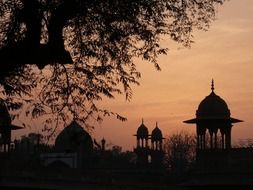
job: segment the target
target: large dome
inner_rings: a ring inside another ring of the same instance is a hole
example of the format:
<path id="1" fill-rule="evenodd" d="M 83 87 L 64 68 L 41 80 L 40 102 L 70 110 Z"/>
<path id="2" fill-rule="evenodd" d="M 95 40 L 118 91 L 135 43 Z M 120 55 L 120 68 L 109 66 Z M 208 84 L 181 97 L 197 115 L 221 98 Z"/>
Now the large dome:
<path id="1" fill-rule="evenodd" d="M 76 152 L 80 150 L 83 151 L 91 151 L 93 147 L 93 142 L 91 137 L 88 132 L 87 132 L 75 121 L 74 120 L 71 124 L 64 128 L 61 132 L 57 137 L 55 142 L 55 146 L 58 151 Z"/>
<path id="2" fill-rule="evenodd" d="M 227 104 L 226 103 L 223 99 L 214 93 L 214 83 L 212 79 L 211 91 L 212 90 L 210 94 L 201 101 L 196 112 L 196 118 L 184 121 L 184 123 L 198 123 L 201 121 L 206 121 L 210 122 L 211 120 L 216 122 L 217 121 L 224 121 L 232 123 L 242 122 L 242 120 L 230 117 L 230 111 Z"/>
<path id="3" fill-rule="evenodd" d="M 230 111 L 226 103 L 223 99 L 218 96 L 212 91 L 210 95 L 208 96 L 203 100 L 201 102 L 198 107 L 198 109 L 196 113 L 197 118 L 202 119 L 215 118 L 219 119 L 224 118 L 230 118 Z"/>

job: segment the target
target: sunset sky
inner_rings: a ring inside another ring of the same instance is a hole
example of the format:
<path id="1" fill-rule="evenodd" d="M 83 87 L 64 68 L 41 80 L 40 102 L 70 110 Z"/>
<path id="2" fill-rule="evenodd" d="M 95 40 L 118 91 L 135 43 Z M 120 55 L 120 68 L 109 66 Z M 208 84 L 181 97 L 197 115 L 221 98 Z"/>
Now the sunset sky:
<path id="1" fill-rule="evenodd" d="M 207 32 L 201 31 L 194 32 L 194 43 L 190 49 L 185 48 L 181 48 L 164 39 L 163 44 L 170 49 L 167 56 L 160 57 L 159 61 L 162 71 L 156 71 L 153 65 L 145 62 L 138 61 L 137 65 L 142 74 L 140 81 L 141 86 L 133 86 L 134 95 L 130 102 L 125 101 L 125 96 L 120 96 L 113 100 L 104 99 L 103 106 L 128 118 L 125 123 L 113 118 L 106 118 L 102 124 L 97 126 L 92 135 L 98 140 L 105 138 L 109 144 L 122 146 L 126 150 L 132 150 L 136 143 L 134 135 L 143 118 L 145 124 L 151 133 L 157 121 L 160 128 L 165 136 L 184 130 L 195 132 L 195 125 L 188 125 L 183 123 L 183 121 L 195 117 L 195 113 L 199 103 L 203 99 L 210 93 L 211 83 L 213 77 L 215 84 L 215 93 L 224 99 L 227 103 L 231 112 L 231 116 L 242 120 L 245 122 L 237 124 L 233 127 L 232 134 L 233 141 L 240 139 L 253 138 L 253 0 L 230 0 L 218 9 L 216 20 L 212 23 L 210 28 Z"/>
<path id="2" fill-rule="evenodd" d="M 103 137 L 110 143 L 122 146 L 126 149 L 132 149 L 136 142 L 134 135 L 143 117 L 144 121 L 150 132 L 155 126 L 156 120 L 165 136 L 183 130 L 187 130 L 191 132 L 195 132 L 195 125 L 186 125 L 182 121 L 188 119 L 193 118 L 199 103 L 205 96 L 209 95 L 211 86 L 211 79 L 213 78 L 215 82 L 215 92 L 226 101 L 233 117 L 244 120 L 244 122 L 234 125 L 232 132 L 233 141 L 240 139 L 253 138 L 253 0 L 232 0 L 227 2 L 222 6 L 218 8 L 217 19 L 212 23 L 210 28 L 207 32 L 199 31 L 194 32 L 194 43 L 190 49 L 183 49 L 165 40 L 163 42 L 170 50 L 167 56 L 164 56 L 159 59 L 159 63 L 162 68 L 161 72 L 156 71 L 152 64 L 138 62 L 140 71 L 142 72 L 141 85 L 134 87 L 134 95 L 131 102 L 126 102 L 123 96 L 115 99 L 104 104 L 113 110 L 127 117 L 128 121 L 123 123 L 112 118 L 107 119 L 94 131 L 94 135 L 99 139 Z"/>

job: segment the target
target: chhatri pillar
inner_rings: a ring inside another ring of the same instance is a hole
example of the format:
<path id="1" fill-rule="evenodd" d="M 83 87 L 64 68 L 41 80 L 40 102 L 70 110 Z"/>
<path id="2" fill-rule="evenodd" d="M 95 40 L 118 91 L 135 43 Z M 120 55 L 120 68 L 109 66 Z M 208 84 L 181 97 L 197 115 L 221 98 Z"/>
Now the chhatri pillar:
<path id="1" fill-rule="evenodd" d="M 231 149 L 231 133 L 232 127 L 234 123 L 242 122 L 242 120 L 236 119 L 231 117 L 231 114 L 227 104 L 222 98 L 215 94 L 214 89 L 214 83 L 212 79 L 211 93 L 201 101 L 196 112 L 196 118 L 184 121 L 184 123 L 191 124 L 196 124 L 197 140 L 197 150 L 216 149 Z"/>

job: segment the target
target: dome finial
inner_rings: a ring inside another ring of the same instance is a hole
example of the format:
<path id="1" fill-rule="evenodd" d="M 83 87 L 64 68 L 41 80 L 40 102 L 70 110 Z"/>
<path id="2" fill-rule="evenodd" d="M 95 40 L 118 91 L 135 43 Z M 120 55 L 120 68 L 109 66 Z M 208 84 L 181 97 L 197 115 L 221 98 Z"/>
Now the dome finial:
<path id="1" fill-rule="evenodd" d="M 211 89 L 213 93 L 214 91 L 215 88 L 214 87 L 214 80 L 212 78 Z"/>

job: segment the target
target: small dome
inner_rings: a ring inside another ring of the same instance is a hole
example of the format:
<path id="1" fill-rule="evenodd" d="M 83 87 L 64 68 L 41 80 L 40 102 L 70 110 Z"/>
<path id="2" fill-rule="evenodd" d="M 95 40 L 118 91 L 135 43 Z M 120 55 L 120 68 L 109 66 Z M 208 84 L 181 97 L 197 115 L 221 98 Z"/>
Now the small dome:
<path id="1" fill-rule="evenodd" d="M 93 147 L 93 142 L 91 137 L 88 132 L 87 132 L 75 121 L 72 122 L 72 123 L 63 129 L 57 137 L 55 142 L 55 146 L 58 151 L 64 151 L 75 152 L 80 150 L 80 148 L 84 151 L 91 151 Z"/>
<path id="2" fill-rule="evenodd" d="M 0 102 L 0 126 L 4 126 L 11 125 L 11 119 L 10 115 L 6 106 L 3 102 Z"/>
<path id="3" fill-rule="evenodd" d="M 163 139 L 162 133 L 160 129 L 159 129 L 157 125 L 153 130 L 151 136 L 151 140 L 154 141 L 158 141 Z"/>
<path id="4" fill-rule="evenodd" d="M 220 119 L 221 118 L 230 118 L 230 111 L 226 103 L 223 99 L 218 96 L 212 91 L 210 95 L 208 96 L 203 100 L 201 102 L 198 107 L 198 109 L 196 113 L 197 118 L 203 119 L 214 118 Z"/>
<path id="5" fill-rule="evenodd" d="M 137 130 L 137 138 L 148 138 L 148 129 L 143 123 L 142 121 L 142 123 Z"/>

